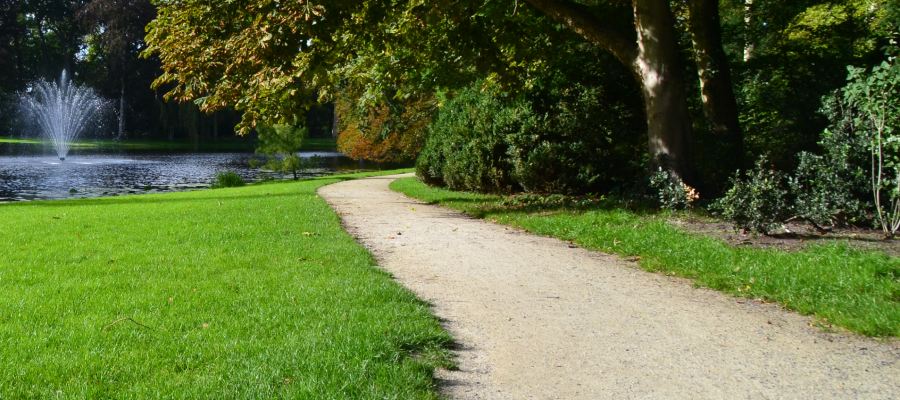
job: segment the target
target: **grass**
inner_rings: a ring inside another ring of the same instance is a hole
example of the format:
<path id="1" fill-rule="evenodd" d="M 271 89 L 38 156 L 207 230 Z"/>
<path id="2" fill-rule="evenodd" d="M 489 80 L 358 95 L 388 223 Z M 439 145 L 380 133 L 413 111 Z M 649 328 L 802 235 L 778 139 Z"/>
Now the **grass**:
<path id="1" fill-rule="evenodd" d="M 413 177 L 392 182 L 392 189 L 433 204 L 437 204 L 463 211 L 471 215 L 522 228 L 531 232 L 574 242 L 583 247 L 630 257 L 639 257 L 639 265 L 646 270 L 690 278 L 697 284 L 739 296 L 777 302 L 788 308 L 806 315 L 814 315 L 824 327 L 835 325 L 869 336 L 900 336 L 900 259 L 878 252 L 856 250 L 841 242 L 828 242 L 793 252 L 770 249 L 734 247 L 720 240 L 684 232 L 667 223 L 664 215 L 634 213 L 609 203 L 579 210 L 562 208 L 523 210 L 505 206 L 501 196 L 457 192 L 428 186 Z"/>
<path id="2" fill-rule="evenodd" d="M 212 399 L 289 398 L 437 398 L 432 375 L 434 367 L 446 364 L 449 338 L 425 305 L 376 267 L 371 255 L 342 230 L 338 216 L 314 193 L 319 186 L 362 175 L 355 175 L 286 183 L 275 183 L 226 189 L 82 200 L 46 201 L 0 205 L 4 231 L 0 255 L 0 398 L 208 398 Z"/>
<path id="3" fill-rule="evenodd" d="M 202 140 L 197 143 L 185 140 L 178 140 L 170 141 L 158 139 L 128 139 L 119 141 L 111 139 L 80 139 L 71 144 L 71 149 L 103 151 L 150 152 L 178 152 L 201 151 L 205 152 L 228 151 L 254 151 L 256 147 L 256 141 L 251 139 L 235 137 L 229 137 L 214 141 L 208 140 Z M 0 136 L 0 146 L 9 146 L 15 148 L 22 148 L 26 150 L 38 150 L 51 145 L 42 140 L 6 137 Z M 308 138 L 303 141 L 302 151 L 334 151 L 336 147 L 336 142 L 334 138 Z"/>

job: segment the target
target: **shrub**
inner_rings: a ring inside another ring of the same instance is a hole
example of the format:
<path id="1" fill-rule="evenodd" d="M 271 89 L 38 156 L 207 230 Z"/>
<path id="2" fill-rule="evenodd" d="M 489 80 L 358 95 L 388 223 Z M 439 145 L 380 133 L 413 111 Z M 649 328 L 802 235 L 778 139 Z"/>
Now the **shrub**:
<path id="1" fill-rule="evenodd" d="M 849 67 L 848 83 L 843 90 L 845 103 L 856 111 L 853 123 L 860 130 L 867 140 L 871 159 L 870 179 L 876 219 L 886 236 L 893 237 L 900 229 L 900 99 L 900 65 L 896 61 L 896 57 L 889 57 L 888 60 L 868 71 L 862 68 Z"/>
<path id="2" fill-rule="evenodd" d="M 695 201 L 699 199 L 699 195 L 695 189 L 686 184 L 677 176 L 660 168 L 655 173 L 650 176 L 649 185 L 655 194 L 657 205 L 662 208 L 671 210 L 684 209 L 689 208 Z"/>
<path id="3" fill-rule="evenodd" d="M 809 222 L 823 233 L 839 226 L 866 224 L 872 221 L 869 215 L 871 190 L 868 177 L 870 165 L 869 140 L 857 127 L 853 110 L 838 94 L 824 98 L 822 113 L 829 117 L 831 126 L 822 133 L 818 143 L 821 155 L 808 152 L 799 152 L 797 167 L 787 178 L 786 194 L 782 195 L 752 197 L 748 188 L 754 185 L 748 177 L 734 179 L 731 192 L 718 202 L 719 209 L 729 209 L 722 214 L 739 228 L 763 232 L 786 220 L 803 220 Z M 766 162 L 762 161 L 750 175 L 757 176 L 757 183 L 761 182 L 762 170 Z M 760 209 L 769 209 L 770 217 L 761 219 L 751 216 Z M 781 181 L 786 178 L 780 173 L 769 171 L 769 175 L 780 175 L 775 181 Z M 750 198 L 756 198 L 757 205 L 749 206 Z M 779 186 L 778 192 L 785 190 Z M 761 188 L 758 193 L 766 193 Z"/>
<path id="4" fill-rule="evenodd" d="M 461 91 L 446 103 L 429 129 L 428 139 L 417 164 L 417 171 L 426 181 L 443 184 L 454 189 L 487 192 L 505 192 L 514 190 L 517 186 L 510 176 L 511 166 L 506 155 L 508 148 L 504 136 L 518 129 L 519 119 L 528 118 L 521 105 L 505 106 L 499 97 L 487 92 L 482 92 L 476 85 Z"/>
<path id="5" fill-rule="evenodd" d="M 802 152 L 798 154 L 797 167 L 789 179 L 790 192 L 794 200 L 793 205 L 794 218 L 806 220 L 817 227 L 821 231 L 829 230 L 834 227 L 867 222 L 866 213 L 867 203 L 863 200 L 866 196 L 867 186 L 866 179 L 868 159 L 865 140 L 854 128 L 851 114 L 837 95 L 824 97 L 821 112 L 830 118 L 830 126 L 822 133 L 818 143 L 821 154 Z"/>
<path id="6" fill-rule="evenodd" d="M 526 105 L 530 118 L 524 121 L 522 128 L 508 137 L 510 162 L 513 167 L 512 176 L 523 189 L 533 192 L 574 194 L 589 192 L 602 192 L 629 182 L 633 177 L 640 176 L 642 170 L 640 159 L 636 160 L 634 156 L 642 152 L 640 129 L 635 127 L 630 109 L 605 91 L 603 86 L 587 86 L 576 82 L 537 90 L 530 94 Z"/>
<path id="7" fill-rule="evenodd" d="M 426 181 L 433 184 L 442 184 L 454 189 L 492 192 L 525 191 L 530 192 L 575 194 L 607 191 L 640 175 L 640 159 L 633 154 L 641 154 L 641 136 L 635 132 L 632 116 L 621 106 L 607 99 L 601 88 L 571 84 L 564 87 L 553 86 L 549 89 L 537 89 L 511 98 L 505 97 L 500 91 L 478 85 L 472 86 L 445 100 L 429 130 L 427 142 L 417 162 L 417 173 Z"/>
<path id="8" fill-rule="evenodd" d="M 224 171 L 216 174 L 214 181 L 211 186 L 213 188 L 218 188 L 237 187 L 244 186 L 245 182 L 241 176 L 236 173 L 232 171 Z"/>
<path id="9" fill-rule="evenodd" d="M 742 175 L 740 171 L 731 179 L 731 188 L 713 205 L 713 209 L 719 211 L 723 218 L 733 223 L 736 228 L 757 233 L 767 234 L 782 224 L 789 216 L 790 209 L 784 174 L 769 167 L 767 159 L 763 157 L 756 164 L 755 168 Z"/>

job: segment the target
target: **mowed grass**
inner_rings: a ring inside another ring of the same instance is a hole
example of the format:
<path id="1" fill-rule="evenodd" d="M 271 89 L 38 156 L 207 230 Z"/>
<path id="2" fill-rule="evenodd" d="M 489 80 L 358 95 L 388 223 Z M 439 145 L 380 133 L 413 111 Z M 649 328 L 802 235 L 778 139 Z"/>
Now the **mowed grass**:
<path id="1" fill-rule="evenodd" d="M 736 248 L 720 240 L 684 232 L 672 226 L 660 215 L 641 215 L 610 204 L 584 210 L 558 209 L 516 210 L 502 205 L 500 196 L 457 192 L 427 186 L 413 177 L 394 181 L 392 189 L 427 202 L 451 207 L 472 215 L 519 227 L 535 233 L 571 241 L 583 247 L 630 257 L 639 257 L 639 264 L 644 269 L 693 279 L 696 284 L 744 297 L 774 301 L 803 314 L 816 316 L 823 326 L 836 325 L 868 336 L 900 336 L 900 259 L 880 252 L 855 250 L 844 243 L 835 241 L 808 247 L 802 251 L 790 252 L 772 249 Z"/>
<path id="2" fill-rule="evenodd" d="M 372 256 L 341 229 L 339 218 L 314 192 L 319 187 L 346 177 L 215 190 L 83 200 L 21 203 L 0 205 L 3 237 L 0 253 L 0 399 L 101 398 L 132 399 L 163 398 L 218 399 L 327 398 L 436 399 L 432 372 L 436 366 L 446 365 L 449 338 L 425 305 L 376 267 Z"/>

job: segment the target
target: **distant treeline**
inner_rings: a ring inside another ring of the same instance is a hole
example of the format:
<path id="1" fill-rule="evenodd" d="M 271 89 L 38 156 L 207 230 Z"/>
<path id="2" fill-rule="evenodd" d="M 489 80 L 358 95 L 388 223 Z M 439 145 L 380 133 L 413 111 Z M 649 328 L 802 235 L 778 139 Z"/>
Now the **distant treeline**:
<path id="1" fill-rule="evenodd" d="M 0 121 L 0 134 L 16 136 L 34 136 L 17 112 L 18 94 L 27 89 L 28 83 L 41 79 L 58 79 L 63 68 L 72 72 L 77 83 L 90 86 L 109 101 L 109 110 L 101 126 L 85 135 L 94 137 L 151 138 L 178 140 L 213 140 L 235 135 L 234 127 L 241 117 L 239 113 L 229 110 L 208 114 L 202 112 L 192 103 L 180 103 L 163 99 L 166 88 L 151 89 L 151 83 L 160 74 L 159 61 L 154 57 L 140 57 L 146 46 L 144 42 L 145 27 L 156 15 L 156 7 L 148 0 L 2 0 L 0 4 Z M 331 134 L 331 108 L 323 107 L 311 113 L 309 122 L 310 134 L 319 137 Z"/>

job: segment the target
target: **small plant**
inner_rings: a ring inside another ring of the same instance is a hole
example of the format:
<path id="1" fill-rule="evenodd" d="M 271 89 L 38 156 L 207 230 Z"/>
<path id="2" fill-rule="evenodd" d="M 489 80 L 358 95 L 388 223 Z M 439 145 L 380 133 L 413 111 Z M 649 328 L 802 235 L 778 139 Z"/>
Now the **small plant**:
<path id="1" fill-rule="evenodd" d="M 757 163 L 754 169 L 745 174 L 738 173 L 732 179 L 732 185 L 725 195 L 713 205 L 713 209 L 718 211 L 723 218 L 733 223 L 735 227 L 749 232 L 768 234 L 781 225 L 789 217 L 790 209 L 788 198 L 788 191 L 785 186 L 785 178 L 783 174 L 768 167 L 768 161 L 764 156 Z"/>
<path id="2" fill-rule="evenodd" d="M 270 170 L 286 173 L 292 173 L 294 181 L 298 179 L 300 171 L 307 167 L 309 164 L 296 154 L 300 149 L 302 144 L 309 131 L 305 127 L 285 124 L 286 125 L 277 125 L 270 127 L 258 127 L 260 139 L 260 146 L 256 151 L 265 156 L 266 160 L 264 166 Z"/>
<path id="3" fill-rule="evenodd" d="M 875 208 L 876 220 L 881 227 L 886 237 L 893 237 L 900 229 L 900 99 L 900 66 L 896 62 L 896 57 L 889 57 L 888 60 L 868 71 L 863 68 L 848 67 L 848 83 L 844 90 L 844 100 L 858 112 L 853 124 L 867 136 L 871 162 L 870 174 L 871 187 Z"/>
<path id="4" fill-rule="evenodd" d="M 237 187 L 244 186 L 245 182 L 241 176 L 236 173 L 232 171 L 224 171 L 216 174 L 215 179 L 211 186 L 213 188 L 218 188 Z"/>
<path id="5" fill-rule="evenodd" d="M 659 206 L 664 209 L 672 210 L 685 209 L 690 208 L 695 201 L 699 199 L 699 193 L 693 188 L 685 183 L 677 176 L 661 168 L 659 168 L 655 173 L 650 176 L 650 187 L 653 191 Z"/>

